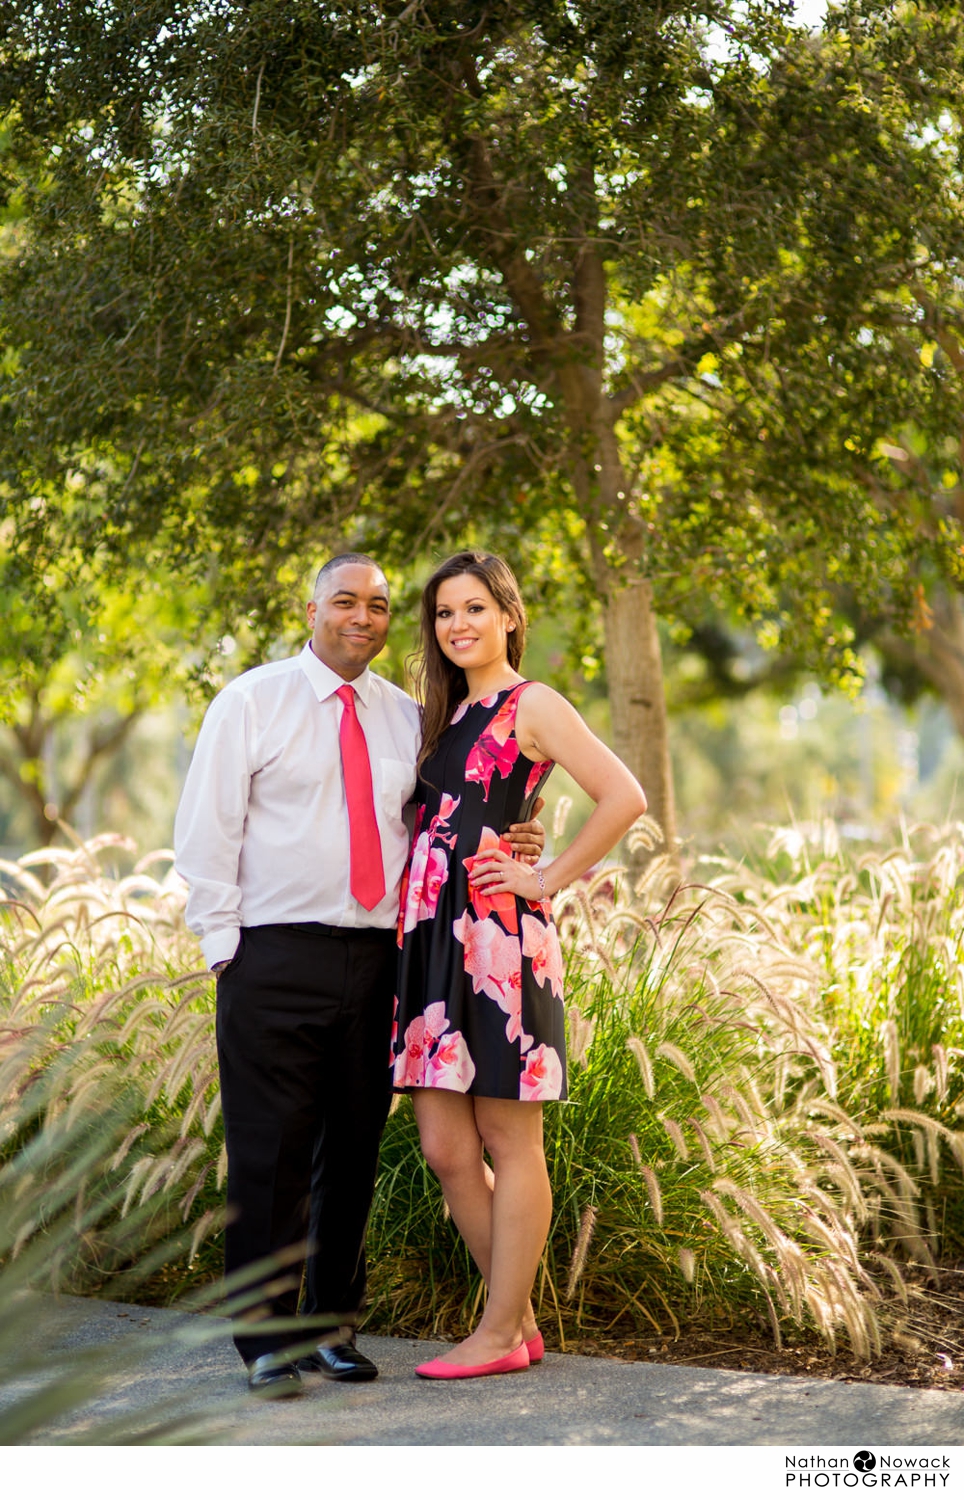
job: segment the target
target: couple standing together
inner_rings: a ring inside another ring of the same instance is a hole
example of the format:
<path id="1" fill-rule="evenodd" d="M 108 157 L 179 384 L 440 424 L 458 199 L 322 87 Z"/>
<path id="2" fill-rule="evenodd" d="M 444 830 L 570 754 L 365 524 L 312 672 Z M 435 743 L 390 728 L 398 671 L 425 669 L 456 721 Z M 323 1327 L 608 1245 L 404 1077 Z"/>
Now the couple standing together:
<path id="1" fill-rule="evenodd" d="M 217 696 L 203 723 L 176 820 L 177 868 L 189 883 L 187 918 L 217 979 L 217 1039 L 228 1162 L 227 1274 L 307 1243 L 306 1262 L 284 1280 L 276 1266 L 255 1283 L 258 1305 L 235 1328 L 252 1389 L 271 1396 L 298 1393 L 301 1368 L 343 1380 L 371 1380 L 378 1372 L 353 1341 L 365 1288 L 364 1241 L 382 1131 L 393 1091 L 411 1093 L 424 1152 L 441 1185 L 449 1210 L 488 1286 L 485 1310 L 475 1332 L 445 1355 L 417 1368 L 427 1378 L 461 1378 L 523 1369 L 544 1354 L 529 1296 L 550 1226 L 551 1196 L 542 1143 L 542 1102 L 566 1099 L 562 959 L 548 901 L 609 851 L 646 807 L 639 784 L 558 693 L 520 676 L 527 618 L 516 582 L 504 560 L 463 551 L 437 568 L 422 595 L 420 705 L 368 668 L 385 644 L 391 614 L 387 579 L 372 558 L 353 552 L 324 565 L 306 610 L 311 637 L 299 656 L 246 671 Z M 543 783 L 558 762 L 597 805 L 571 846 L 544 868 L 536 868 L 544 831 L 528 821 Z M 297 1315 L 299 1332 L 259 1331 L 260 1320 Z"/>

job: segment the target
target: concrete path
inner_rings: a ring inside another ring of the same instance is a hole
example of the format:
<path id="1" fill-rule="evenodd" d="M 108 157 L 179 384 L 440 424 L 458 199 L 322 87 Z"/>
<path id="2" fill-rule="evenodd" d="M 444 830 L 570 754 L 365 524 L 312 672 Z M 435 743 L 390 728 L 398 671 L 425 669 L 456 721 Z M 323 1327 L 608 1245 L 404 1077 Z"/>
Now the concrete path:
<path id="1" fill-rule="evenodd" d="M 131 1441 L 153 1423 L 199 1411 L 214 1429 L 214 1442 L 233 1445 L 424 1445 L 559 1446 L 694 1445 L 883 1446 L 958 1445 L 964 1442 L 964 1395 L 881 1386 L 707 1370 L 554 1354 L 526 1372 L 481 1380 L 448 1383 L 421 1381 L 412 1373 L 415 1364 L 444 1350 L 443 1344 L 361 1335 L 358 1345 L 380 1365 L 381 1377 L 372 1384 L 348 1387 L 306 1376 L 304 1396 L 287 1402 L 261 1403 L 247 1395 L 243 1371 L 220 1319 L 76 1298 L 40 1299 L 23 1359 L 54 1349 L 63 1353 L 65 1371 L 82 1371 L 107 1348 L 111 1384 L 90 1403 L 43 1419 L 40 1427 L 25 1435 L 8 1426 L 6 1441 L 51 1445 Z M 44 1375 L 38 1372 L 10 1380 L 9 1371 L 24 1367 L 14 1359 L 0 1385 L 0 1424 L 11 1421 L 27 1399 L 42 1397 Z"/>

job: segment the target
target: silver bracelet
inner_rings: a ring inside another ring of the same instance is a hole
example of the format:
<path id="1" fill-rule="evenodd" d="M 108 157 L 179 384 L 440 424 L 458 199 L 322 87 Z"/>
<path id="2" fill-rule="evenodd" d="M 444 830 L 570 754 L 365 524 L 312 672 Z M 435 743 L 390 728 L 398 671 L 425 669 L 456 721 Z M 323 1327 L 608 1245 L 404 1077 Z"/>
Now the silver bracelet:
<path id="1" fill-rule="evenodd" d="M 545 877 L 542 869 L 534 868 L 534 872 L 539 884 L 539 901 L 545 901 Z"/>

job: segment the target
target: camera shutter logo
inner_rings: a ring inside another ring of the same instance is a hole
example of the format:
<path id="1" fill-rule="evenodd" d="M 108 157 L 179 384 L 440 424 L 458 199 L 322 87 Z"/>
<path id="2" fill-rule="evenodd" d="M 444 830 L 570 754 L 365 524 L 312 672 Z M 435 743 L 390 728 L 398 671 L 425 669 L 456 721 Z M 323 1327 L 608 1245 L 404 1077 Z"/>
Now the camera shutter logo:
<path id="1" fill-rule="evenodd" d="M 873 1453 L 868 1450 L 859 1450 L 854 1456 L 853 1465 L 856 1470 L 863 1472 L 869 1472 L 876 1468 L 876 1459 Z"/>

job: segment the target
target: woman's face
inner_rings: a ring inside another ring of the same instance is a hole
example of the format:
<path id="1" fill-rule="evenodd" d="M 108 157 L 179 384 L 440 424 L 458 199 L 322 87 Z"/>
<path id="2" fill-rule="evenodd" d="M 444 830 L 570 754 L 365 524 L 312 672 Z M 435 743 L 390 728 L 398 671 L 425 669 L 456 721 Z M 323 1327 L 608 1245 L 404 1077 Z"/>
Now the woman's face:
<path id="1" fill-rule="evenodd" d="M 472 574 L 462 574 L 445 580 L 439 585 L 436 597 L 435 632 L 440 649 L 448 659 L 467 670 L 478 669 L 507 659 L 507 634 L 515 627 L 511 616 L 500 608 L 486 584 Z"/>

